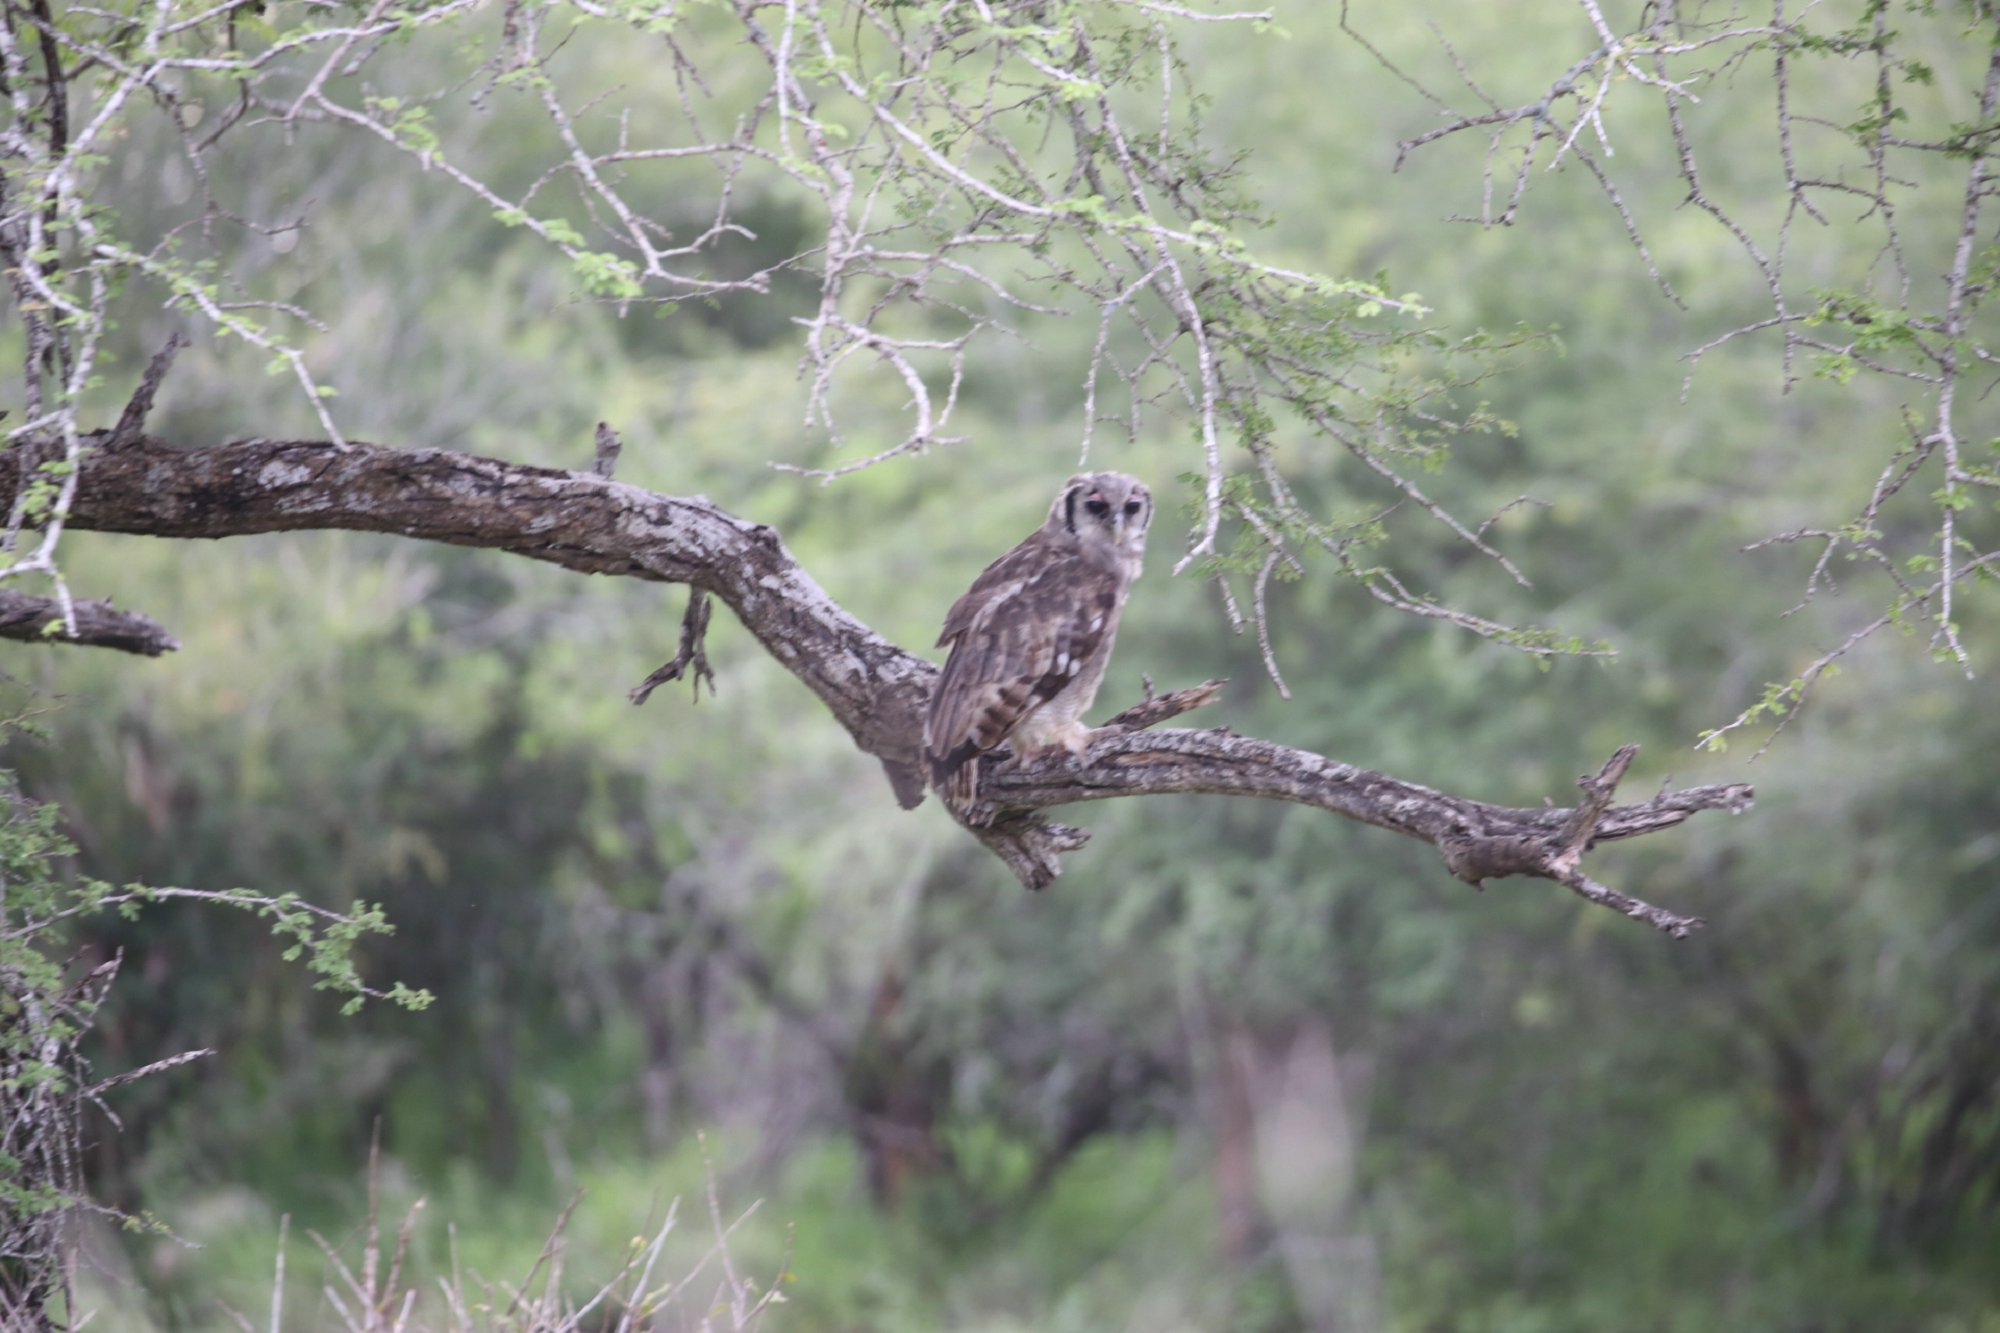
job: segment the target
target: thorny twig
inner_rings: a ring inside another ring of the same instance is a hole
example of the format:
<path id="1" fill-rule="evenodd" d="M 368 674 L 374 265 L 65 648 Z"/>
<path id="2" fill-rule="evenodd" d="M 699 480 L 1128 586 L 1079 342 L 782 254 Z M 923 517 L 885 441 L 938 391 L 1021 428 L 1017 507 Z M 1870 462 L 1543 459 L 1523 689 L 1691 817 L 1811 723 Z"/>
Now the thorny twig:
<path id="1" fill-rule="evenodd" d="M 2000 435 L 1969 373 L 2000 362 L 1976 318 L 1993 285 L 1978 239 L 1992 232 L 1997 137 L 1983 130 L 2000 114 L 2000 48 L 1977 44 L 1983 68 L 1970 66 L 1960 16 L 1916 11 L 1891 21 L 1887 6 L 1875 6 L 1855 24 L 1812 0 L 1767 0 L 1767 17 L 1722 4 L 1647 5 L 1635 26 L 1620 30 L 1597 0 L 1578 0 L 1594 46 L 1551 75 L 1539 100 L 1506 108 L 1487 94 L 1448 42 L 1445 51 L 1473 106 L 1458 108 L 1342 20 L 1367 52 L 1436 107 L 1444 123 L 1402 142 L 1399 158 L 1462 134 L 1484 138 L 1482 225 L 1512 223 L 1541 141 L 1554 141 L 1551 168 L 1572 153 L 1585 162 L 1655 282 L 1677 302 L 1608 168 L 1583 150 L 1587 126 L 1608 160 L 1612 147 L 1603 113 L 1611 96 L 1654 100 L 1665 114 L 1666 139 L 1688 201 L 1723 231 L 1765 298 L 1766 312 L 1704 339 L 1687 352 L 1689 386 L 1704 357 L 1755 334 L 1777 342 L 1782 389 L 1790 391 L 1812 357 L 1816 374 L 1893 382 L 1907 423 L 1870 493 L 1849 521 L 1817 524 L 1749 546 L 1754 550 L 1810 539 L 1822 543 L 1806 576 L 1802 605 L 1830 583 L 1835 558 L 1856 558 L 1889 583 L 1891 607 L 1703 740 L 1710 744 L 1766 715 L 1782 730 L 1829 666 L 1879 630 L 1913 618 L 1928 626 L 1933 655 L 1972 673 L 1957 608 L 1968 574 L 1990 574 L 2000 536 L 1971 502 L 1970 488 L 2000 488 L 1994 467 L 1968 463 L 1964 442 Z M 1704 92 L 1758 59 L 1769 61 L 1775 138 L 1768 176 L 1783 208 L 1760 215 L 1757 197 L 1731 194 L 1747 163 L 1733 158 L 1726 176 L 1707 171 Z M 1800 222 L 1834 238 L 1861 261 L 1843 276 L 1797 261 Z M 1956 215 L 1949 245 L 1914 262 L 1902 218 Z M 1492 203 L 1494 175 L 1511 153 L 1520 155 L 1514 189 L 1502 208 Z M 1868 92 L 1858 108 L 1849 103 L 1848 63 L 1863 67 Z M 2000 11 L 1990 0 L 1976 0 L 1971 22 L 1990 30 Z M 1829 206 L 1845 200 L 1862 206 L 1850 217 Z M 1936 574 L 1926 586 L 1912 585 L 1911 570 Z M 1932 72 L 1944 62 L 1957 62 L 1949 78 Z M 1954 186 L 1940 161 L 1961 173 Z"/>

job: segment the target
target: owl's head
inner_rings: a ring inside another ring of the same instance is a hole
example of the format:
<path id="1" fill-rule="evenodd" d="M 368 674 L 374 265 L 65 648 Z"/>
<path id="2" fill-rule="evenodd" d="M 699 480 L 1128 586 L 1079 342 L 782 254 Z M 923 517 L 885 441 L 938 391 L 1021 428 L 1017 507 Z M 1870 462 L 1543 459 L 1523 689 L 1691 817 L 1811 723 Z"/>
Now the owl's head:
<path id="1" fill-rule="evenodd" d="M 1143 554 L 1147 529 L 1153 512 L 1149 489 L 1137 479 L 1123 473 L 1101 472 L 1070 476 L 1051 508 L 1048 527 L 1061 529 L 1085 545 L 1106 545 L 1133 559 Z"/>

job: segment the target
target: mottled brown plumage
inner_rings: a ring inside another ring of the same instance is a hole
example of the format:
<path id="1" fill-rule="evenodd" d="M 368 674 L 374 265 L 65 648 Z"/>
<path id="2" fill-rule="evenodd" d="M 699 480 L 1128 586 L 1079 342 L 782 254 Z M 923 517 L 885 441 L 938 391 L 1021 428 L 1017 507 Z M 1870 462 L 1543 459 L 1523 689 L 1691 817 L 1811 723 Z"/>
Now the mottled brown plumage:
<path id="1" fill-rule="evenodd" d="M 1129 584 L 1139 573 L 1152 506 L 1146 486 L 1121 473 L 1073 475 L 1058 494 L 1042 527 L 986 568 L 948 613 L 938 645 L 951 650 L 926 717 L 925 748 L 934 787 L 959 817 L 975 824 L 991 820 L 976 800 L 981 757 L 1007 743 L 1018 751 L 1062 747 L 1080 753 L 1089 733 L 1079 718 L 1090 706 L 1105 673 Z"/>

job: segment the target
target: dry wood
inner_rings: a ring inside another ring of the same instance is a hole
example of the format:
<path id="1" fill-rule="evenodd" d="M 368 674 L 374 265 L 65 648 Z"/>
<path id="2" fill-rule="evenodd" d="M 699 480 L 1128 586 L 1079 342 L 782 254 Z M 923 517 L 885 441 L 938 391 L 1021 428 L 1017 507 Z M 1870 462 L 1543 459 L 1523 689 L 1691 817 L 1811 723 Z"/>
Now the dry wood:
<path id="1" fill-rule="evenodd" d="M 76 602 L 74 609 L 76 631 L 74 637 L 61 629 L 62 609 L 55 599 L 0 589 L 0 637 L 26 641 L 93 646 L 155 657 L 181 647 L 179 641 L 161 624 L 139 613 L 114 608 L 108 600 Z"/>

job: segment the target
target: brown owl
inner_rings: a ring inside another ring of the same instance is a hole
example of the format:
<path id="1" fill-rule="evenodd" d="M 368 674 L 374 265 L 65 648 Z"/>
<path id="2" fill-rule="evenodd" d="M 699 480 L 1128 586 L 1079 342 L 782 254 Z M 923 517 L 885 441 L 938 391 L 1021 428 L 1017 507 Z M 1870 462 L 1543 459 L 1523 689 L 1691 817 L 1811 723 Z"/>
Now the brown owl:
<path id="1" fill-rule="evenodd" d="M 1130 475 L 1106 472 L 1074 475 L 1064 485 L 1041 528 L 987 567 L 948 612 L 939 644 L 950 653 L 931 701 L 925 726 L 925 749 L 933 785 L 949 808 L 968 823 L 985 824 L 993 817 L 976 803 L 981 756 L 1007 743 L 1020 753 L 1062 747 L 1080 754 L 1090 733 L 1079 718 L 1089 708 L 1102 681 L 1129 586 L 1139 574 L 1152 507 L 1149 490 Z"/>

